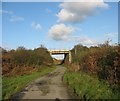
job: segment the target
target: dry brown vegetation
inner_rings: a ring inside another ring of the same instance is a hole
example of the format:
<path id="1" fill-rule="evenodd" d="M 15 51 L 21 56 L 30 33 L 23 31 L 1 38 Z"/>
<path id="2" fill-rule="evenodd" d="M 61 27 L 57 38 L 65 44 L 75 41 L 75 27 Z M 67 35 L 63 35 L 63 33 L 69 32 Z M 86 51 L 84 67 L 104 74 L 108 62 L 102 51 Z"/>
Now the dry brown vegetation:
<path id="1" fill-rule="evenodd" d="M 25 47 L 19 47 L 15 50 L 12 50 L 8 51 L 2 48 L 1 47 L 2 52 L 1 50 L 2 54 L 2 72 L 4 76 L 14 76 L 19 75 L 30 74 L 31 72 L 39 70 L 44 67 L 48 66 L 48 67 L 52 65 L 53 63 L 53 61 L 48 51 L 45 47 L 42 46 L 33 50 L 29 50 L 24 48 Z"/>
<path id="2" fill-rule="evenodd" d="M 107 41 L 105 44 L 103 44 L 96 46 L 88 48 L 88 47 L 80 45 L 77 45 L 71 50 L 72 54 L 72 62 L 69 67 L 69 70 L 74 72 L 78 72 L 80 71 L 85 72 L 89 74 L 97 75 L 99 79 L 100 80 L 104 80 L 110 83 L 111 84 L 120 85 L 120 57 L 119 59 L 120 55 L 120 45 L 112 46 L 109 45 Z M 68 55 L 65 61 L 67 64 L 68 60 Z"/>

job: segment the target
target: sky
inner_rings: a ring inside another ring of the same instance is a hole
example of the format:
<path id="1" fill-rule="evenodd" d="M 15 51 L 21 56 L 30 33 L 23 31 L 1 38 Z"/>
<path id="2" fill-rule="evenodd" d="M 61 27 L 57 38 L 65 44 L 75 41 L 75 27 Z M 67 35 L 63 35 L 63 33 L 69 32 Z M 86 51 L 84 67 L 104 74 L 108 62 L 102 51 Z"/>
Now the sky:
<path id="1" fill-rule="evenodd" d="M 118 43 L 118 3 L 116 2 L 104 2 L 101 0 L 101 2 L 82 2 L 84 3 L 78 2 L 71 2 L 73 3 L 67 2 L 3 2 L 2 4 L 2 8 L 0 11 L 0 16 L 2 13 L 2 47 L 6 48 L 7 49 L 15 49 L 19 46 L 23 46 L 29 49 L 33 49 L 38 47 L 42 44 L 50 50 L 57 49 L 69 49 L 73 48 L 75 44 L 81 44 L 87 46 L 93 46 L 104 43 L 106 40 L 111 39 L 110 44 L 113 44 Z"/>

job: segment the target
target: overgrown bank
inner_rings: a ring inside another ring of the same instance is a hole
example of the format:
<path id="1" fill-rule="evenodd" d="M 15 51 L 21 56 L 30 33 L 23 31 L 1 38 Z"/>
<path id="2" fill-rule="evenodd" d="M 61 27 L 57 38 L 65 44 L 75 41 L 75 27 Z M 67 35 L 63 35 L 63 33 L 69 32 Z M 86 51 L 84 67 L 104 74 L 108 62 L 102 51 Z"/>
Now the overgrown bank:
<path id="1" fill-rule="evenodd" d="M 3 76 L 13 76 L 22 75 L 31 74 L 33 72 L 39 70 L 37 69 L 41 69 L 45 66 L 50 67 L 53 65 L 53 61 L 52 57 L 51 57 L 49 52 L 48 52 L 47 48 L 46 48 L 42 46 L 37 48 L 34 49 L 34 50 L 23 48 L 25 47 L 19 47 L 15 50 L 10 50 L 8 51 L 4 49 L 2 49 L 2 72 Z"/>
<path id="2" fill-rule="evenodd" d="M 1 57 L 2 63 L 2 77 L 3 75 L 2 82 L 2 95 L 3 99 L 8 99 L 14 94 L 19 91 L 23 88 L 29 83 L 36 78 L 49 73 L 50 72 L 56 68 L 54 67 L 53 66 L 53 60 L 48 51 L 45 47 L 41 45 L 41 46 L 32 50 L 31 49 L 27 49 L 23 47 L 19 47 L 15 50 L 6 50 L 2 48 L 0 48 L 0 53 L 2 53 L 2 59 Z"/>
<path id="3" fill-rule="evenodd" d="M 107 99 L 112 98 L 108 96 L 111 94 L 112 94 L 111 96 L 116 99 L 120 98 L 120 76 L 120 54 L 120 45 L 112 46 L 109 45 L 107 41 L 105 44 L 97 45 L 99 46 L 89 47 L 89 48 L 85 46 L 80 45 L 76 45 L 71 51 L 72 55 L 72 62 L 70 65 L 68 62 L 68 57 L 66 58 L 65 63 L 68 67 L 68 71 L 66 75 L 65 74 L 65 79 L 67 78 L 68 85 L 70 86 L 70 89 L 74 89 L 74 91 L 80 99 L 81 98 L 89 99 L 96 98 L 101 99 L 106 98 Z M 99 91 L 97 94 L 95 91 L 95 89 Z M 105 95 L 105 97 L 104 96 L 102 93 L 106 94 Z M 73 85 L 73 84 L 75 84 L 74 88 Z M 70 79 L 69 77 L 68 75 L 70 75 Z M 106 83 L 103 83 L 104 82 Z M 80 89 L 77 89 L 78 88 Z M 93 96 L 94 95 L 96 96 Z"/>

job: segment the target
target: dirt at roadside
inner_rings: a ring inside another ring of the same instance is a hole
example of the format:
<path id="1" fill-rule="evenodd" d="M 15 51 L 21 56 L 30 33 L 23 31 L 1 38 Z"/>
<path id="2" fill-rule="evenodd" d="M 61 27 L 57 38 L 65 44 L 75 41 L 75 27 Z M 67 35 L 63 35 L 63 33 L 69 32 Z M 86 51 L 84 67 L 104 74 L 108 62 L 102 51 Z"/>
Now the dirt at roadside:
<path id="1" fill-rule="evenodd" d="M 66 86 L 66 85 L 63 84 L 62 79 L 65 71 L 65 67 L 61 66 L 57 66 L 59 67 L 54 71 L 45 76 L 41 77 L 37 79 L 29 85 L 19 93 L 15 95 L 12 99 L 68 99 L 72 99 L 69 93 L 68 94 L 68 90 Z M 57 100 L 59 101 L 61 100 Z"/>

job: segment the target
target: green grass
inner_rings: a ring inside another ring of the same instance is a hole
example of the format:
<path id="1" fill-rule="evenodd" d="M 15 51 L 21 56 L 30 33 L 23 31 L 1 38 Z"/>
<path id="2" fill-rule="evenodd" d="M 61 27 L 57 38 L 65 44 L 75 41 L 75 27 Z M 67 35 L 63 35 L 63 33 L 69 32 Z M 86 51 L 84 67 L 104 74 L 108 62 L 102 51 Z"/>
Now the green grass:
<path id="1" fill-rule="evenodd" d="M 52 67 L 50 68 L 45 68 L 38 72 L 35 72 L 31 74 L 22 76 L 10 77 L 3 77 L 2 80 L 2 86 L 3 84 L 2 89 L 2 95 L 3 99 L 8 99 L 13 95 L 18 92 L 27 85 L 35 79 L 42 76 L 47 74 L 56 69 L 56 67 Z"/>
<path id="2" fill-rule="evenodd" d="M 100 81 L 96 78 L 98 77 L 93 76 L 95 77 L 89 75 L 85 73 L 82 73 L 78 72 L 80 73 L 71 72 L 67 72 L 64 76 L 64 82 L 68 84 L 68 87 L 69 89 L 75 97 L 75 98 L 80 99 L 117 99 L 119 98 L 117 94 L 114 94 L 110 88 L 110 85 L 103 81 Z"/>

